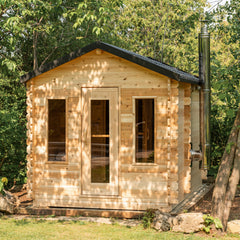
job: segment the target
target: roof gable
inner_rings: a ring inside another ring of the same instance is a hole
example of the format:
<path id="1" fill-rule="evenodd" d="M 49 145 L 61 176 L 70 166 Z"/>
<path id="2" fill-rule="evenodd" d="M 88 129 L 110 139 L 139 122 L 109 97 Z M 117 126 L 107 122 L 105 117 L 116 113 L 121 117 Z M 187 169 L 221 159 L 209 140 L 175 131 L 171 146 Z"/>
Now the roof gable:
<path id="1" fill-rule="evenodd" d="M 160 62 L 140 55 L 124 49 L 105 43 L 98 41 L 84 47 L 63 57 L 45 65 L 38 69 L 21 76 L 20 81 L 24 83 L 32 78 L 55 68 L 74 59 L 83 55 L 91 51 L 96 49 L 100 49 L 122 58 L 132 62 L 156 72 L 181 82 L 185 82 L 193 84 L 200 84 L 200 79 L 190 74 L 180 70 L 176 68 Z"/>

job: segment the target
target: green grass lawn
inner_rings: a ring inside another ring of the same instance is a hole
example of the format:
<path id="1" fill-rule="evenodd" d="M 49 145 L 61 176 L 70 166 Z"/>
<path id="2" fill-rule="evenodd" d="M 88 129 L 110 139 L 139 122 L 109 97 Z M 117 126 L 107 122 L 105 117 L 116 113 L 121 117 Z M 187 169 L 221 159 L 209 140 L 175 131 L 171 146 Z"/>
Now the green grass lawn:
<path id="1" fill-rule="evenodd" d="M 117 224 L 111 225 L 94 223 L 90 223 L 81 221 L 56 221 L 29 219 L 31 220 L 20 220 L 10 219 L 4 217 L 0 219 L 0 239 L 3 240 L 22 239 L 27 240 L 35 240 L 33 239 L 42 240 L 44 239 L 49 240 L 55 239 L 58 240 L 64 239 L 68 240 L 75 239 L 99 240 L 122 239 L 126 240 L 129 239 L 143 240 L 148 239 L 172 239 L 176 240 L 181 239 L 212 239 L 214 238 L 202 237 L 195 235 L 197 234 L 190 235 L 186 235 L 178 233 L 166 232 L 156 232 L 155 230 L 151 229 L 144 230 L 142 226 L 132 227 L 121 226 Z M 217 238 L 220 239 L 238 239 L 230 236 L 223 238 Z"/>

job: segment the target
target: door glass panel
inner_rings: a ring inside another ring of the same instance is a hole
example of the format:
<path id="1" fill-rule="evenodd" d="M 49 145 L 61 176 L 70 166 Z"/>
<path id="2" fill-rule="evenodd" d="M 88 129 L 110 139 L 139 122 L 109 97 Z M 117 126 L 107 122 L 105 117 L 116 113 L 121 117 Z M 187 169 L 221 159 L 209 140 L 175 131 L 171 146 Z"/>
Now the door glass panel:
<path id="1" fill-rule="evenodd" d="M 66 159 L 65 154 L 66 156 L 66 131 L 65 122 L 66 117 L 65 100 L 63 99 L 50 99 L 52 100 L 48 100 L 48 161 L 65 161 Z"/>
<path id="2" fill-rule="evenodd" d="M 135 111 L 136 115 L 135 129 L 136 133 L 136 162 L 141 163 L 153 163 L 154 161 L 154 99 L 136 99 L 135 105 L 136 107 Z"/>
<path id="3" fill-rule="evenodd" d="M 91 100 L 91 183 L 109 183 L 109 100 Z"/>

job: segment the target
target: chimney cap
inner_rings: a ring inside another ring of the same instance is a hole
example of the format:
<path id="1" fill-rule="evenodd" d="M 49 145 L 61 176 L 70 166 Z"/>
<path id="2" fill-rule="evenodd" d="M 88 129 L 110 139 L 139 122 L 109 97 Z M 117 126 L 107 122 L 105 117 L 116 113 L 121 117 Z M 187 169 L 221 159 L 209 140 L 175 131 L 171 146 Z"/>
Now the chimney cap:
<path id="1" fill-rule="evenodd" d="M 208 34 L 208 28 L 207 24 L 209 21 L 210 20 L 202 19 L 204 20 L 200 20 L 201 24 L 201 34 Z"/>

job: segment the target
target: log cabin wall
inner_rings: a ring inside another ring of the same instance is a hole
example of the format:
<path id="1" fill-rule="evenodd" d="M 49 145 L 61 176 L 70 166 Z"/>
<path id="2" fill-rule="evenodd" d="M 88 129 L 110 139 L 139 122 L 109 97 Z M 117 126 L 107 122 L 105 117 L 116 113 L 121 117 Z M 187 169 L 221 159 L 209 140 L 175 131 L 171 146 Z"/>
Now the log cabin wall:
<path id="1" fill-rule="evenodd" d="M 189 84 L 183 83 L 184 87 L 184 135 L 184 142 L 183 140 L 184 146 L 184 160 L 183 158 L 184 166 L 184 196 L 186 196 L 186 194 L 190 193 L 191 189 L 191 158 L 190 154 L 191 146 L 191 85 Z"/>
<path id="2" fill-rule="evenodd" d="M 191 133 L 192 131 L 191 137 L 192 149 L 193 151 L 201 153 L 201 143 L 202 141 L 200 132 L 201 130 L 201 111 L 203 104 L 200 100 L 201 91 L 199 91 L 199 87 L 193 86 L 192 85 L 191 104 Z M 192 157 L 191 172 L 191 191 L 193 191 L 200 187 L 202 185 L 202 181 L 204 178 L 204 174 L 202 174 L 202 171 L 204 167 L 204 165 L 202 161 L 201 156 L 194 156 Z"/>
<path id="3" fill-rule="evenodd" d="M 191 84 L 178 82 L 128 61 L 101 50 L 97 49 L 34 78 L 27 83 L 28 97 L 28 180 L 29 192 L 33 198 L 35 206 L 47 206 L 122 209 L 130 209 L 141 210 L 149 208 L 160 208 L 166 211 L 170 210 L 173 205 L 177 204 L 190 189 L 190 158 L 189 153 L 191 128 L 190 124 Z M 87 112 L 83 112 L 82 93 L 82 88 L 118 88 L 118 93 L 119 121 L 118 132 L 118 195 L 95 195 L 83 194 L 82 165 L 83 156 L 82 152 L 82 118 Z M 154 129 L 155 138 L 154 153 L 154 163 L 141 163 L 135 162 L 135 101 L 140 98 L 154 99 L 155 124 Z M 48 103 L 49 99 L 65 99 L 66 103 L 66 160 L 61 162 L 48 162 Z"/>
<path id="4" fill-rule="evenodd" d="M 32 80 L 28 82 L 26 86 L 27 92 L 26 91 L 27 97 L 27 102 L 26 100 L 27 106 L 27 150 L 27 166 L 28 172 L 27 170 L 27 175 L 28 181 L 27 179 L 28 194 L 31 199 L 33 197 L 32 193 L 33 185 L 33 150 L 32 152 L 33 144 L 33 111 L 34 113 L 33 106 L 33 87 Z"/>

